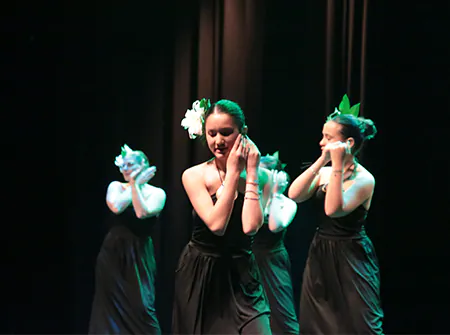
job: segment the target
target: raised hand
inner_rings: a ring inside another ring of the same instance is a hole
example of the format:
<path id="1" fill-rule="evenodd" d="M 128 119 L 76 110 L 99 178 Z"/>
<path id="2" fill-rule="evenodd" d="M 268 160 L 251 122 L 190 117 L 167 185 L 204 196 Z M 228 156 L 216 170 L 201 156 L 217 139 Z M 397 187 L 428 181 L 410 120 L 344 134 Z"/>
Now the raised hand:
<path id="1" fill-rule="evenodd" d="M 348 144 L 343 142 L 338 141 L 336 142 L 330 143 L 325 146 L 324 151 L 326 150 L 330 156 L 330 160 L 334 163 L 342 163 L 344 159 L 346 154 L 350 153 L 350 148 Z"/>
<path id="2" fill-rule="evenodd" d="M 143 170 L 139 173 L 135 179 L 135 183 L 139 185 L 141 185 L 145 184 L 151 180 L 155 175 L 157 170 L 155 166 L 151 166 Z"/>
<path id="3" fill-rule="evenodd" d="M 235 142 L 229 154 L 227 161 L 227 173 L 232 172 L 240 174 L 244 170 L 247 158 L 247 149 L 246 151 L 243 135 L 239 134 L 235 141 Z"/>
<path id="4" fill-rule="evenodd" d="M 261 155 L 259 150 L 254 142 L 247 136 L 244 137 L 244 141 L 245 148 L 244 146 L 244 151 L 247 151 L 246 158 L 246 165 L 247 171 L 251 170 L 255 170 L 259 165 L 260 163 L 260 159 Z"/>

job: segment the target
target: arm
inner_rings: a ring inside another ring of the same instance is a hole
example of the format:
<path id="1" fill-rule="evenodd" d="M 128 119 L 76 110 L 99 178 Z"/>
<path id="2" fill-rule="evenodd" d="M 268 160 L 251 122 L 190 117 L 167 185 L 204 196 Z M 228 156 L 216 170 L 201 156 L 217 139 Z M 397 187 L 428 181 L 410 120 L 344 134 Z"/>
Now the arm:
<path id="1" fill-rule="evenodd" d="M 265 201 L 270 193 L 271 186 L 269 180 L 270 180 L 269 176 L 270 172 L 266 169 L 259 167 L 261 154 L 255 143 L 247 136 L 245 136 L 245 147 L 244 152 L 247 152 L 246 163 L 246 184 L 244 201 L 242 213 L 242 220 L 243 232 L 248 235 L 253 235 L 257 233 L 264 221 L 263 207 L 266 205 Z"/>
<path id="2" fill-rule="evenodd" d="M 367 200 L 368 200 L 373 193 L 375 182 L 374 178 L 371 176 L 365 176 L 355 179 L 354 183 L 344 192 L 343 189 L 343 172 L 342 168 L 333 166 L 325 198 L 325 212 L 327 216 L 335 218 L 347 215 L 353 211 Z"/>
<path id="3" fill-rule="evenodd" d="M 151 191 L 148 195 L 144 195 L 143 188 L 148 184 L 142 184 L 144 185 L 134 183 L 131 187 L 132 202 L 136 215 L 139 219 L 143 219 L 159 215 L 163 209 L 165 205 L 166 199 L 166 195 L 163 189 L 151 186 L 150 185 Z"/>
<path id="4" fill-rule="evenodd" d="M 271 231 L 275 233 L 279 232 L 288 227 L 293 220 L 296 214 L 297 210 L 297 204 L 292 200 L 282 194 L 274 194 L 271 201 L 269 213 L 269 219 L 268 226 Z"/>
<path id="5" fill-rule="evenodd" d="M 361 176 L 356 178 L 351 186 L 344 192 L 343 188 L 344 176 L 344 158 L 349 149 L 348 144 L 337 142 L 328 145 L 331 159 L 331 172 L 325 198 L 325 214 L 330 217 L 341 217 L 347 215 L 370 198 L 373 192 L 375 183 L 373 176 L 367 173 L 363 173 Z"/>
<path id="6" fill-rule="evenodd" d="M 289 188 L 288 192 L 288 196 L 297 203 L 303 202 L 309 199 L 313 194 L 319 184 L 320 178 L 321 168 L 325 166 L 327 162 L 323 156 L 322 156 L 299 176 L 294 180 Z"/>
<path id="7" fill-rule="evenodd" d="M 248 235 L 255 235 L 263 223 L 263 198 L 262 193 L 268 194 L 270 187 L 267 175 L 257 167 L 253 169 L 249 169 L 246 173 L 246 185 L 244 201 L 242 213 L 242 225 L 244 233 Z M 262 186 L 263 192 L 260 191 L 260 185 Z"/>
<path id="8" fill-rule="evenodd" d="M 221 236 L 225 233 L 231 214 L 234 204 L 234 197 L 237 189 L 240 174 L 229 171 L 225 177 L 223 190 L 218 200 L 214 204 L 204 182 L 204 179 L 202 171 L 199 167 L 194 167 L 185 171 L 182 176 L 182 182 L 187 194 L 194 209 L 213 234 Z"/>
<path id="9" fill-rule="evenodd" d="M 108 207 L 113 213 L 118 214 L 122 213 L 131 203 L 131 194 L 128 188 L 124 190 L 120 182 L 116 181 L 112 181 L 109 185 L 107 190 L 106 201 Z"/>

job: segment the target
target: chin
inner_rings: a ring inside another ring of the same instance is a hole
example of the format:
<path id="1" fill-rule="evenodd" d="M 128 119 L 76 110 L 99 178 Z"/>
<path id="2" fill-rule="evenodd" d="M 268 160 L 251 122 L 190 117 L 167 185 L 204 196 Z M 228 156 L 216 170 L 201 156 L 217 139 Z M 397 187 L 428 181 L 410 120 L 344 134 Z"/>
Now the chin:
<path id="1" fill-rule="evenodd" d="M 223 154 L 224 153 L 214 152 L 214 156 L 219 159 L 227 159 L 229 155 L 229 154 L 228 150 L 227 152 Z"/>

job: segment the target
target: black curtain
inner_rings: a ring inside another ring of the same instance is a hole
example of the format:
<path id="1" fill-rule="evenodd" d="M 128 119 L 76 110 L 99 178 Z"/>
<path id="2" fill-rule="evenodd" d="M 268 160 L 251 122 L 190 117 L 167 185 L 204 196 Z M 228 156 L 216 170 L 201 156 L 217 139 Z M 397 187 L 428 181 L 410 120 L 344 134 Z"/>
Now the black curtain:
<path id="1" fill-rule="evenodd" d="M 449 331 L 445 317 L 450 313 L 447 284 L 450 277 L 446 264 L 448 220 L 443 208 L 448 204 L 445 120 L 448 109 L 448 7 L 428 4 L 400 4 L 360 1 L 199 0 L 195 1 L 134 2 L 53 4 L 29 2 L 5 10 L 4 77 L 9 86 L 4 92 L 5 135 L 14 148 L 12 156 L 5 150 L 5 196 L 13 201 L 6 209 L 4 240 L 8 246 L 5 268 L 7 311 L 2 333 L 86 333 L 92 298 L 95 260 L 107 228 L 105 194 L 108 183 L 121 177 L 112 162 L 123 143 L 144 151 L 159 169 L 152 183 L 167 190 L 167 205 L 154 235 L 158 266 L 158 312 L 163 330 L 170 333 L 174 267 L 191 231 L 191 207 L 180 182 L 183 170 L 210 157 L 208 149 L 198 141 L 191 141 L 179 123 L 194 100 L 204 97 L 234 99 L 244 108 L 250 135 L 264 154 L 278 151 L 292 179 L 302 172 L 302 166 L 318 158 L 322 126 L 326 116 L 337 106 L 344 93 L 348 93 L 352 103 L 362 102 L 361 114 L 374 120 L 380 133 L 365 149 L 361 162 L 376 178 L 376 191 L 367 225 L 380 259 L 386 333 L 444 333 Z M 308 202 L 301 204 L 285 240 L 292 259 L 297 304 L 304 264 L 314 227 Z"/>

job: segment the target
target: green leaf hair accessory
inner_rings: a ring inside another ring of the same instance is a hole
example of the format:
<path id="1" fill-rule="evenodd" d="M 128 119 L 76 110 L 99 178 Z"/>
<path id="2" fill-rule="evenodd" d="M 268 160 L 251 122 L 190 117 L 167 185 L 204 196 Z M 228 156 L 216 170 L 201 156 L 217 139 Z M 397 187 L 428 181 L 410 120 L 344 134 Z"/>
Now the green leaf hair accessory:
<path id="1" fill-rule="evenodd" d="M 115 165 L 121 168 L 123 168 L 122 167 L 124 163 L 123 159 L 128 155 L 134 151 L 126 144 L 123 144 L 125 145 L 121 147 L 121 154 L 115 157 Z"/>
<path id="2" fill-rule="evenodd" d="M 271 155 L 269 154 L 265 154 L 267 155 L 263 156 L 269 159 L 273 159 L 280 162 L 281 164 L 281 170 L 285 170 L 283 169 L 285 168 L 287 164 L 283 163 L 282 164 L 279 158 L 279 151 L 277 151 L 275 152 Z"/>
<path id="3" fill-rule="evenodd" d="M 206 112 L 211 106 L 210 100 L 203 98 L 200 100 L 196 100 L 192 105 L 192 109 L 186 111 L 185 116 L 181 122 L 181 126 L 188 130 L 189 136 L 190 139 L 194 139 L 198 136 L 203 135 L 203 131 L 204 117 Z"/>
<path id="4" fill-rule="evenodd" d="M 334 112 L 328 116 L 327 120 L 330 120 L 336 117 L 341 114 L 354 115 L 352 116 L 358 117 L 360 108 L 360 103 L 358 103 L 352 106 L 350 105 L 350 101 L 347 95 L 348 94 L 345 94 L 342 99 L 342 100 L 339 105 L 339 109 L 335 108 Z"/>

